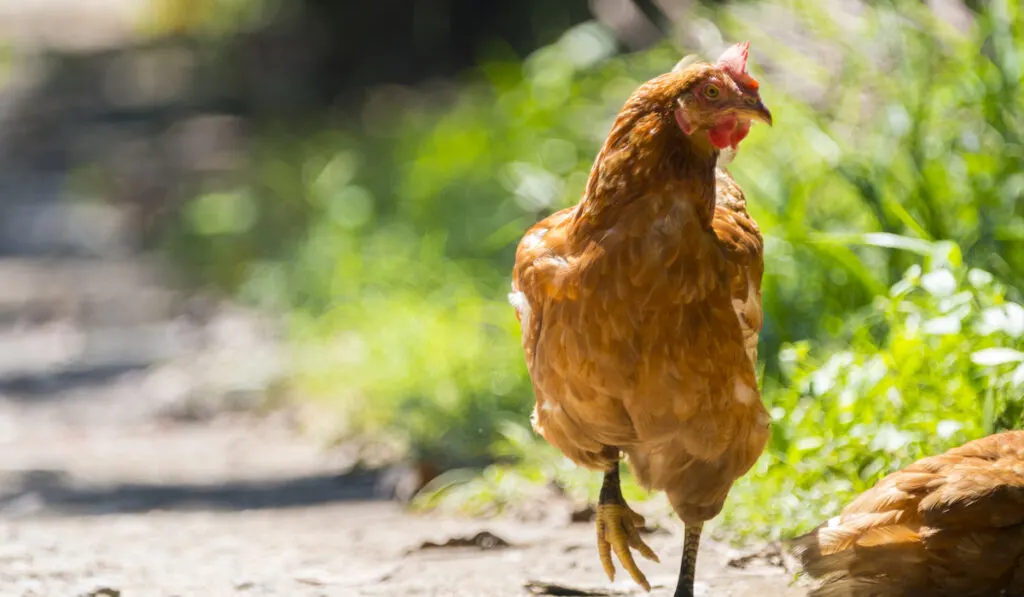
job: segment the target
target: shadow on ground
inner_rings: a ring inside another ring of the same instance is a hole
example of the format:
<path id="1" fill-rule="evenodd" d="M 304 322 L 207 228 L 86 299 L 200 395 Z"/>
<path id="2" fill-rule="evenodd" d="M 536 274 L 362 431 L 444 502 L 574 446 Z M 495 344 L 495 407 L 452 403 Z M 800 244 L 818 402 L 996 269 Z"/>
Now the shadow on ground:
<path id="1" fill-rule="evenodd" d="M 406 471 L 393 469 L 359 471 L 343 474 L 320 474 L 262 481 L 240 481 L 215 484 L 161 484 L 125 483 L 103 486 L 77 486 L 69 474 L 58 470 L 32 470 L 13 473 L 0 489 L 0 515 L 62 515 L 83 516 L 146 512 L 154 510 L 199 511 L 230 511 L 295 508 L 339 502 L 390 499 L 394 497 L 396 484 L 402 481 Z"/>
<path id="2" fill-rule="evenodd" d="M 151 362 L 109 364 L 77 368 L 59 372 L 29 373 L 0 377 L 0 393 L 8 400 L 16 402 L 27 402 L 39 400 L 68 398 L 71 390 L 82 390 L 112 382 L 126 374 L 134 372 L 144 371 L 153 364 Z"/>

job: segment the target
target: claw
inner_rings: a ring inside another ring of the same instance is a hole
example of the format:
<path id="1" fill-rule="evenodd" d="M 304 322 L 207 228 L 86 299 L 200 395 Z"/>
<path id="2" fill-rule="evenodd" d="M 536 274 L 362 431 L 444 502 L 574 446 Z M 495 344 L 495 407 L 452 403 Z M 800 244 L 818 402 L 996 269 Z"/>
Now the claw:
<path id="1" fill-rule="evenodd" d="M 597 541 L 600 560 L 609 580 L 614 581 L 615 569 L 611 555 L 613 550 L 620 562 L 635 582 L 647 591 L 651 590 L 650 584 L 635 562 L 630 548 L 635 549 L 644 557 L 655 562 L 660 561 L 653 550 L 642 540 L 637 529 L 644 525 L 644 518 L 624 504 L 599 504 L 597 511 Z"/>

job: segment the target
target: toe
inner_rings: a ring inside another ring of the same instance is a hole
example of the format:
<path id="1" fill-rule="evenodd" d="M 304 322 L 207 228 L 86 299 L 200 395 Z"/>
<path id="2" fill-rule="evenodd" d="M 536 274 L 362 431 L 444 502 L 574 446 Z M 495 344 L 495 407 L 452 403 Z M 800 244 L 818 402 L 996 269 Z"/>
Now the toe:
<path id="1" fill-rule="evenodd" d="M 597 516 L 597 538 L 599 558 L 609 579 L 614 581 L 615 568 L 612 556 L 613 551 L 622 566 L 629 574 L 635 582 L 649 592 L 650 584 L 635 562 L 631 549 L 635 549 L 644 557 L 655 562 L 659 561 L 657 556 L 653 551 L 641 538 L 637 530 L 637 520 L 641 526 L 644 518 L 623 505 L 611 504 L 599 506 Z"/>
<path id="2" fill-rule="evenodd" d="M 615 569 L 611 555 L 611 545 L 608 540 L 607 535 L 607 524 L 603 516 L 598 516 L 597 521 L 597 544 L 599 557 L 604 570 L 610 581 L 614 581 L 615 575 Z"/>
<path id="3" fill-rule="evenodd" d="M 629 527 L 629 543 L 632 548 L 637 550 L 644 558 L 656 562 L 660 562 L 660 560 L 656 553 L 646 544 L 640 536 L 636 527 Z"/>
<path id="4" fill-rule="evenodd" d="M 625 521 L 620 520 L 619 524 L 610 526 L 609 530 L 611 534 L 610 539 L 613 549 L 618 557 L 623 568 L 628 572 L 635 582 L 649 592 L 650 586 L 645 576 L 640 570 L 635 561 L 630 549 L 631 543 L 628 529 L 632 528 L 623 524 Z"/>

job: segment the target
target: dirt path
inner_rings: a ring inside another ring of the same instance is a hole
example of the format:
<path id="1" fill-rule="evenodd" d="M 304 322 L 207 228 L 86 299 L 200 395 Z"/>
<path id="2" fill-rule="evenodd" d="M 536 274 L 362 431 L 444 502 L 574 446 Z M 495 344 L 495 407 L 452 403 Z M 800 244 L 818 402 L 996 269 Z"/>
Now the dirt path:
<path id="1" fill-rule="evenodd" d="M 336 474 L 337 465 L 315 445 L 295 438 L 275 423 L 229 422 L 203 426 L 151 425 L 113 434 L 100 428 L 89 432 L 71 425 L 35 426 L 32 434 L 9 437 L 0 451 L 0 595 L 54 597 L 114 594 L 129 596 L 260 596 L 289 597 L 405 595 L 469 597 L 530 595 L 528 581 L 546 581 L 600 594 L 641 594 L 627 581 L 605 583 L 593 546 L 593 530 L 589 524 L 528 524 L 506 520 L 473 520 L 407 515 L 393 502 L 374 498 L 374 476 Z M 784 571 L 762 564 L 738 570 L 724 564 L 733 553 L 722 545 L 707 543 L 698 571 L 700 594 L 772 597 L 803 594 L 788 587 Z M 663 564 L 642 563 L 658 595 L 669 595 L 681 549 L 678 534 L 650 534 L 650 545 L 662 556 Z M 423 545 L 476 536 L 487 531 L 479 545 L 430 548 Z"/>

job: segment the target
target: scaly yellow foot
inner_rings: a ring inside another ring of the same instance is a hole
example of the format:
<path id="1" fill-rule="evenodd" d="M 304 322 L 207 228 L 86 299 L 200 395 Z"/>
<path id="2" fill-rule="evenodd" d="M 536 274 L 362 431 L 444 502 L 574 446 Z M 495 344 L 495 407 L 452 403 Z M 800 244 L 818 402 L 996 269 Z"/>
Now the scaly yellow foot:
<path id="1" fill-rule="evenodd" d="M 630 548 L 635 549 L 644 557 L 655 562 L 660 561 L 652 549 L 641 539 L 637 529 L 643 527 L 645 518 L 628 507 L 622 497 L 619 486 L 618 467 L 606 474 L 596 515 L 598 552 L 603 567 L 610 580 L 614 581 L 615 569 L 611 555 L 613 550 L 622 565 L 637 584 L 650 591 L 650 584 L 635 562 Z"/>

